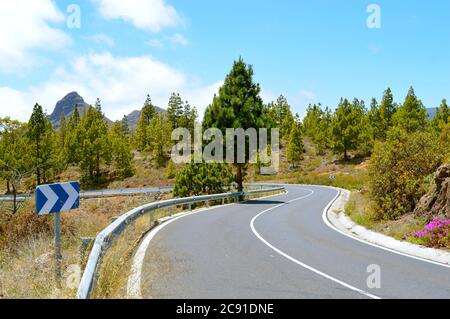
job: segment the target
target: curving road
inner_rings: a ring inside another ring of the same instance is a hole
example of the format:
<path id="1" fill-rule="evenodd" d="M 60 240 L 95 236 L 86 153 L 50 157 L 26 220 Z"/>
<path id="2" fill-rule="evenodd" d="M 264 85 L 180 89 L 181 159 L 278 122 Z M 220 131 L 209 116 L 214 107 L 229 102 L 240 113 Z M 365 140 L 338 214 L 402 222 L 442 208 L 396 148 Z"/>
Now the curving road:
<path id="1" fill-rule="evenodd" d="M 222 298 L 233 299 L 256 298 L 260 299 L 305 298 L 450 298 L 450 268 L 407 257 L 359 242 L 343 235 L 326 225 L 322 216 L 337 194 L 335 189 L 309 186 L 287 186 L 288 193 L 274 197 L 216 208 L 183 217 L 167 224 L 154 236 L 148 247 L 142 268 L 141 289 L 143 298 Z M 370 275 L 367 268 L 371 265 L 378 265 L 381 271 L 380 288 L 369 288 L 367 282 Z"/>

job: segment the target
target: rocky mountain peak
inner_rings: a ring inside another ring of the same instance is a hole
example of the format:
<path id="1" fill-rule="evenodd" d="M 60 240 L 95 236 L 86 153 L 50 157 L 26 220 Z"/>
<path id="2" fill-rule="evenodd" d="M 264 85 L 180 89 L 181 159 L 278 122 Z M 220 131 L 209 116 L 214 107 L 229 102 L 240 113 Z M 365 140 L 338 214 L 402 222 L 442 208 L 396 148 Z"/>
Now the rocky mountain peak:
<path id="1" fill-rule="evenodd" d="M 71 92 L 61 99 L 61 100 L 57 102 L 55 108 L 53 112 L 49 117 L 50 120 L 55 127 L 59 127 L 61 116 L 64 115 L 67 119 L 71 116 L 74 110 L 75 105 L 77 105 L 79 113 L 83 114 L 87 104 L 81 96 L 76 92 Z"/>

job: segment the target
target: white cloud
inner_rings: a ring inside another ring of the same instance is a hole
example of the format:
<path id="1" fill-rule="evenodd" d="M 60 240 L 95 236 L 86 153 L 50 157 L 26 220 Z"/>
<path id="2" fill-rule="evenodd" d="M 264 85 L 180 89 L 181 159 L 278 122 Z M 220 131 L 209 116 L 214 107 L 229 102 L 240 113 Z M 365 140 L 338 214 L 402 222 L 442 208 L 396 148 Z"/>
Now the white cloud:
<path id="1" fill-rule="evenodd" d="M 7 87 L 0 87 L 0 117 L 7 117 L 24 122 L 28 121 L 28 117 L 30 110 L 33 106 L 27 96 L 21 92 Z"/>
<path id="2" fill-rule="evenodd" d="M 20 67 L 31 67 L 35 58 L 35 49 L 55 50 L 61 48 L 70 42 L 70 38 L 62 31 L 51 26 L 50 23 L 62 23 L 65 19 L 63 14 L 58 10 L 53 1 L 49 0 L 23 0 L 5 1 L 1 0 L 0 5 L 1 18 L 0 21 L 0 38 L 2 42 L 0 49 L 0 71 L 7 72 L 12 72 Z"/>
<path id="3" fill-rule="evenodd" d="M 163 28 L 176 26 L 180 23 L 181 19 L 175 8 L 169 5 L 163 0 L 135 0 L 131 1 L 117 0 L 91 0 L 97 5 L 102 16 L 108 19 L 120 19 L 132 23 L 135 27 L 152 32 L 158 32 Z"/>
<path id="4" fill-rule="evenodd" d="M 160 49 L 165 48 L 168 46 L 174 48 L 178 46 L 182 46 L 185 47 L 189 45 L 189 41 L 182 34 L 178 33 L 176 33 L 176 34 L 158 39 L 155 38 L 150 40 L 146 42 L 146 44 L 154 48 L 158 48 Z"/>
<path id="5" fill-rule="evenodd" d="M 189 44 L 189 41 L 181 34 L 178 33 L 168 38 L 172 43 L 177 45 L 186 46 Z"/>
<path id="6" fill-rule="evenodd" d="M 211 85 L 200 84 L 181 71 L 175 69 L 149 56 L 131 57 L 115 57 L 107 52 L 91 54 L 74 59 L 67 67 L 61 67 L 55 70 L 49 79 L 42 85 L 31 87 L 27 91 L 21 92 L 8 88 L 0 88 L 0 105 L 11 105 L 11 115 L 5 110 L 3 116 L 10 116 L 25 121 L 30 116 L 34 102 L 39 102 L 48 113 L 52 112 L 56 102 L 69 92 L 76 91 L 89 103 L 93 104 L 98 96 L 102 101 L 103 111 L 112 120 L 120 119 L 124 115 L 142 107 L 147 94 L 149 93 L 155 105 L 166 108 L 170 94 L 174 92 L 179 92 L 184 100 L 188 100 L 191 105 L 195 105 L 202 114 L 205 109 L 212 101 L 214 95 L 223 82 L 218 82 Z"/>
<path id="7" fill-rule="evenodd" d="M 109 47 L 113 47 L 115 44 L 115 43 L 114 39 L 107 35 L 102 33 L 98 33 L 87 37 L 87 39 L 88 39 L 98 44 L 105 45 Z"/>

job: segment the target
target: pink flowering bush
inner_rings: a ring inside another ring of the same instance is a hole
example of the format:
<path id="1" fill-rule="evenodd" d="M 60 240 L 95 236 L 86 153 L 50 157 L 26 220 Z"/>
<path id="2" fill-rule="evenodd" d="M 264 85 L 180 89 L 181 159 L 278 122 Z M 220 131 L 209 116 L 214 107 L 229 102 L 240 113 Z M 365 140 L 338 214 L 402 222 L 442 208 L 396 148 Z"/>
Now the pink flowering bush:
<path id="1" fill-rule="evenodd" d="M 426 225 L 424 230 L 419 230 L 421 231 L 416 232 L 416 237 L 420 239 L 425 245 L 433 247 L 443 247 L 447 246 L 450 242 L 450 235 L 449 231 L 450 227 L 450 220 L 445 220 L 440 217 L 435 217 L 430 223 Z"/>

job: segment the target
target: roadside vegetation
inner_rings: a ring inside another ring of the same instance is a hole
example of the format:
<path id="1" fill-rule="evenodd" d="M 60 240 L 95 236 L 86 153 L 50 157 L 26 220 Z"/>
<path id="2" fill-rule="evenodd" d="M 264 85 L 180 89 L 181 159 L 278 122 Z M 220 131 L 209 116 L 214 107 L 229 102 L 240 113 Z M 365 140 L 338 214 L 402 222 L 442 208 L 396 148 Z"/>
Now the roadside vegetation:
<path id="1" fill-rule="evenodd" d="M 30 200 L 25 205 L 20 212 L 12 216 L 5 212 L 0 213 L 0 296 L 7 298 L 71 298 L 75 296 L 79 272 L 77 267 L 84 265 L 85 259 L 89 253 L 89 247 L 81 248 L 81 238 L 95 238 L 97 234 L 112 222 L 112 218 L 119 216 L 131 209 L 153 201 L 165 198 L 168 195 L 141 195 L 143 196 L 120 197 L 82 200 L 80 209 L 72 212 L 63 214 L 61 228 L 63 260 L 62 266 L 63 272 L 63 282 L 62 289 L 56 288 L 54 268 L 53 221 L 51 216 L 37 216 L 34 212 L 34 202 Z M 124 273 L 127 272 L 129 258 L 125 256 L 121 259 L 117 259 L 111 269 L 124 267 Z M 129 236 L 124 238 L 128 243 L 121 246 L 132 247 L 134 238 Z M 116 290 L 104 283 L 101 287 L 107 292 Z M 148 230 L 150 226 L 149 221 L 146 225 Z"/>
<path id="2" fill-rule="evenodd" d="M 41 106 L 37 103 L 27 124 L 7 118 L 0 119 L 0 192 L 13 195 L 33 191 L 37 185 L 61 181 L 80 180 L 84 189 L 107 188 L 121 188 L 175 185 L 174 196 L 189 196 L 225 192 L 234 181 L 240 191 L 244 182 L 273 182 L 329 185 L 353 190 L 346 212 L 357 223 L 400 239 L 440 248 L 450 248 L 446 225 L 450 211 L 426 209 L 426 213 L 415 212 L 422 197 L 433 189 L 434 172 L 443 164 L 450 163 L 450 112 L 445 99 L 438 108 L 436 117 L 429 119 L 424 105 L 411 87 L 402 103 L 395 103 L 391 89 L 386 89 L 380 103 L 374 97 L 368 107 L 362 99 L 343 98 L 334 106 L 324 107 L 320 104 L 308 105 L 305 118 L 293 113 L 287 99 L 282 95 L 275 101 L 264 105 L 260 95 L 260 86 L 253 81 L 254 69 L 241 58 L 234 63 L 221 88 L 207 109 L 201 124 L 195 107 L 175 93 L 170 96 L 166 112 L 158 113 L 149 96 L 145 99 L 137 129 L 130 129 L 126 117 L 110 125 L 105 120 L 100 100 L 80 114 L 76 105 L 68 118 L 62 117 L 58 129 L 52 126 Z M 52 217 L 37 217 L 34 213 L 34 204 L 31 200 L 24 203 L 0 204 L 0 297 L 74 297 L 74 289 L 56 289 L 52 278 Z M 225 133 L 225 128 L 279 128 L 281 143 L 280 171 L 271 175 L 262 175 L 262 161 L 251 164 L 248 150 L 243 164 L 195 163 L 176 165 L 170 158 L 172 129 L 187 128 L 193 134 L 196 122 L 204 128 L 215 127 Z M 64 267 L 84 264 L 79 250 L 80 237 L 93 237 L 110 223 L 112 217 L 121 215 L 130 209 L 160 198 L 137 196 L 82 201 L 82 209 L 63 215 Z M 97 298 L 123 297 L 127 271 L 134 248 L 151 225 L 143 218 L 115 244 L 106 258 L 95 294 Z"/>

